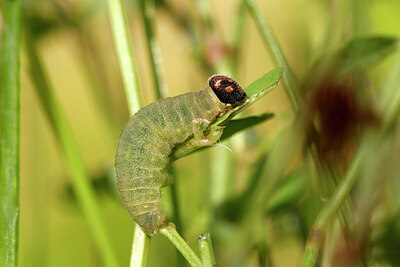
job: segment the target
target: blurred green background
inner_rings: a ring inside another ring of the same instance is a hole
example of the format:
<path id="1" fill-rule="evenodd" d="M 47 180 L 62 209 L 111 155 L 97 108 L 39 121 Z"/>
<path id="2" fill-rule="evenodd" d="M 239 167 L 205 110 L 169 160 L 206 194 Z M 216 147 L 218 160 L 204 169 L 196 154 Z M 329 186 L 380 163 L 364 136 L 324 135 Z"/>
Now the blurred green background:
<path id="1" fill-rule="evenodd" d="M 321 207 L 338 181 L 322 180 L 305 153 L 301 142 L 287 158 L 281 180 L 272 191 L 281 193 L 269 200 L 258 241 L 247 232 L 260 224 L 240 223 L 229 208 L 231 201 L 238 202 L 268 157 L 277 157 L 272 148 L 287 131 L 307 132 L 306 127 L 292 129 L 293 113 L 282 83 L 273 91 L 246 111 L 248 115 L 274 112 L 274 118 L 232 138 L 223 144 L 232 149 L 232 153 L 219 146 L 192 155 L 176 162 L 174 168 L 179 210 L 183 229 L 182 234 L 192 248 L 196 248 L 198 234 L 210 231 L 218 266 L 301 266 L 308 231 Z M 134 224 L 119 199 L 113 175 L 113 164 L 118 137 L 129 115 L 111 32 L 106 0 L 66 1 L 24 1 L 24 23 L 28 24 L 52 86 L 76 138 L 94 186 L 112 244 L 121 267 L 129 264 Z M 86 221 L 77 202 L 60 148 L 40 105 L 27 70 L 27 58 L 24 48 L 21 55 L 21 121 L 20 266 L 103 266 L 102 261 Z M 191 0 L 158 0 L 156 4 L 154 25 L 159 43 L 169 97 L 205 88 L 211 72 L 224 71 L 219 62 L 238 54 L 238 67 L 233 76 L 243 87 L 276 66 L 252 19 L 245 10 L 242 39 L 238 47 L 232 47 L 240 0 L 208 0 L 208 6 L 214 29 L 206 31 L 201 16 L 201 4 Z M 358 36 L 382 35 L 396 37 L 400 34 L 400 2 L 396 0 L 335 1 L 311 0 L 258 1 L 261 12 L 269 22 L 300 84 L 306 84 L 321 76 L 318 69 L 310 74 L 311 67 L 324 56 Z M 398 164 L 399 158 L 399 131 L 394 129 L 385 153 L 370 151 L 374 158 L 384 161 L 377 174 L 367 181 L 359 179 L 347 208 L 331 226 L 323 249 L 326 266 L 362 266 L 372 264 L 379 266 L 400 266 L 400 232 Z M 384 97 L 384 87 L 399 87 L 398 79 L 391 80 L 390 75 L 400 62 L 397 53 L 391 53 L 384 61 L 370 66 L 361 73 L 364 89 L 352 94 L 355 101 L 375 115 L 379 124 L 383 111 L 380 99 Z M 145 106 L 156 99 L 141 10 L 137 1 L 125 1 L 140 85 Z M 148 266 L 177 266 L 176 250 L 163 235 L 151 237 Z M 350 132 L 353 138 L 345 148 L 327 160 L 343 174 L 361 138 L 358 129 Z M 173 217 L 170 188 L 165 188 L 161 207 L 171 221 Z M 354 216 L 348 228 L 339 223 L 349 214 Z M 312 88 L 302 87 L 301 95 L 308 106 L 307 98 Z M 217 164 L 220 157 L 231 157 L 227 166 Z M 366 230 L 357 236 L 353 230 L 362 228 Z M 220 171 L 229 177 L 219 181 Z"/>

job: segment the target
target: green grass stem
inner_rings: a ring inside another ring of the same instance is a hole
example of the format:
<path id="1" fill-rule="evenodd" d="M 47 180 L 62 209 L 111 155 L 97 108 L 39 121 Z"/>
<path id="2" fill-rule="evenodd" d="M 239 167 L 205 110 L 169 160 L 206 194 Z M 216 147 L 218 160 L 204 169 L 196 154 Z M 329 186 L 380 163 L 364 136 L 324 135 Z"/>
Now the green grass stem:
<path id="1" fill-rule="evenodd" d="M 139 2 L 141 10 L 142 18 L 146 34 L 146 45 L 150 60 L 156 100 L 167 97 L 169 96 L 168 89 L 165 79 L 165 72 L 162 60 L 161 50 L 158 38 L 155 33 L 154 23 L 155 13 L 155 5 L 154 0 L 140 0 Z M 182 225 L 179 207 L 179 200 L 177 188 L 177 183 L 176 181 L 170 186 L 171 194 L 171 200 L 174 212 L 173 219 L 178 230 L 182 232 L 183 230 L 183 225 Z M 185 266 L 186 262 L 182 256 L 177 250 L 178 266 Z M 173 177 L 174 175 L 174 167 L 170 165 L 170 171 Z"/>
<path id="2" fill-rule="evenodd" d="M 384 134 L 388 134 L 387 133 L 397 121 L 400 111 L 400 87 L 398 82 L 400 81 L 399 77 L 400 69 L 400 55 L 397 57 L 399 62 L 396 64 L 398 64 L 397 68 L 394 69 L 393 72 L 392 76 L 396 76 L 396 78 L 393 83 L 387 86 L 391 92 L 389 93 L 390 97 L 390 101 L 384 101 L 388 103 L 387 110 L 387 111 L 384 118 L 382 127 L 383 131 Z"/>
<path id="3" fill-rule="evenodd" d="M 83 72 L 87 79 L 90 86 L 90 92 L 94 101 L 102 115 L 106 120 L 110 129 L 114 129 L 118 118 L 112 102 L 110 83 L 106 73 L 105 67 L 107 66 L 99 49 L 97 42 L 94 37 L 95 36 L 94 32 L 86 29 L 84 24 L 79 21 L 80 16 L 76 14 L 73 16 L 67 11 L 73 9 L 73 2 L 66 2 L 50 1 L 50 3 L 56 12 L 59 19 L 75 33 L 76 41 L 79 47 L 79 53 Z M 34 19 L 31 23 L 35 23 Z"/>
<path id="4" fill-rule="evenodd" d="M 141 94 L 138 81 L 133 50 L 131 44 L 131 37 L 130 37 L 126 14 L 122 0 L 108 0 L 108 7 L 109 13 L 116 51 L 118 56 L 120 68 L 124 84 L 128 104 L 129 112 L 131 116 L 137 112 L 142 106 Z M 136 226 L 134 233 L 130 267 L 131 266 L 143 266 L 147 262 L 146 257 L 148 248 L 149 238 L 141 229 L 140 227 Z"/>
<path id="5" fill-rule="evenodd" d="M 368 28 L 369 30 L 368 23 L 368 14 L 365 1 L 361 0 L 352 0 L 351 3 L 351 9 L 353 13 L 353 34 L 354 36 L 358 36 L 369 33 L 368 32 Z"/>
<path id="6" fill-rule="evenodd" d="M 283 72 L 282 80 L 283 80 L 285 86 L 286 92 L 291 102 L 293 110 L 296 112 L 300 109 L 300 103 L 301 99 L 299 95 L 299 91 L 297 83 L 293 73 L 282 50 L 271 29 L 268 23 L 264 18 L 255 0 L 246 0 L 247 6 L 248 9 L 257 26 L 259 31 L 273 58 L 278 67 L 282 68 Z"/>
<path id="7" fill-rule="evenodd" d="M 143 22 L 145 28 L 146 36 L 146 43 L 149 54 L 150 60 L 154 83 L 155 89 L 156 99 L 164 98 L 168 96 L 168 88 L 165 79 L 165 71 L 162 62 L 161 50 L 159 42 L 154 32 L 154 25 L 155 5 L 154 0 L 139 0 L 140 4 Z"/>
<path id="8" fill-rule="evenodd" d="M 147 261 L 148 247 L 149 239 L 146 235 L 136 223 L 135 225 L 135 230 L 134 237 L 132 245 L 132 249 L 130 263 L 130 267 L 143 267 L 147 266 Z"/>
<path id="9" fill-rule="evenodd" d="M 72 185 L 77 196 L 78 201 L 86 218 L 93 235 L 93 238 L 99 250 L 99 254 L 103 259 L 106 266 L 118 266 L 116 258 L 109 238 L 107 234 L 105 223 L 101 214 L 101 210 L 90 182 L 90 178 L 85 167 L 82 156 L 80 152 L 72 131 L 51 87 L 36 49 L 34 41 L 27 34 L 26 41 L 26 47 L 30 74 L 36 90 L 45 112 L 45 114 L 48 118 L 51 126 L 61 147 L 72 181 Z"/>
<path id="10" fill-rule="evenodd" d="M 20 120 L 20 59 L 19 59 L 21 35 L 21 0 L 7 0 L 2 2 L 2 14 L 3 18 L 1 46 L 1 70 L 0 74 L 1 100 L 1 124 L 0 171 L 0 266 L 17 266 L 18 262 L 19 228 L 19 174 Z"/>
<path id="11" fill-rule="evenodd" d="M 122 1 L 123 0 L 108 0 L 108 9 L 115 46 L 118 58 L 122 77 L 128 103 L 128 106 L 131 116 L 141 108 L 142 104 L 141 95 L 138 82 L 133 50 L 131 48 L 131 39 L 127 25 L 126 15 Z"/>
<path id="12" fill-rule="evenodd" d="M 206 233 L 199 236 L 199 247 L 201 260 L 203 264 L 203 267 L 211 267 L 216 266 L 216 264 L 215 260 L 212 246 L 211 237 L 209 233 Z"/>
<path id="13" fill-rule="evenodd" d="M 237 78 L 239 66 L 240 57 L 241 53 L 240 52 L 241 46 L 243 39 L 244 26 L 245 22 L 246 8 L 246 0 L 241 0 L 237 9 L 236 19 L 234 27 L 234 31 L 232 33 L 233 38 L 232 42 L 232 46 L 234 53 L 232 53 L 230 63 L 230 72 L 233 77 Z"/>
<path id="14" fill-rule="evenodd" d="M 349 195 L 350 191 L 362 169 L 362 164 L 368 152 L 362 147 L 365 146 L 370 145 L 371 141 L 367 139 L 370 142 L 365 142 L 361 144 L 359 149 L 354 157 L 352 162 L 345 174 L 342 181 L 338 186 L 328 201 L 321 210 L 316 219 L 309 234 L 303 261 L 303 266 L 315 266 L 316 259 L 318 255 L 319 248 L 322 246 L 326 228 L 343 203 Z M 388 134 L 390 129 L 394 126 L 400 113 L 400 95 L 398 87 L 394 82 L 391 86 L 387 86 L 386 91 L 392 91 L 392 97 L 389 104 L 387 102 L 387 109 L 384 117 L 382 126 L 378 134 L 379 138 L 378 144 L 374 146 L 380 147 L 385 140 Z M 396 75 L 399 69 L 394 67 L 392 76 Z"/>
<path id="15" fill-rule="evenodd" d="M 308 267 L 315 266 L 316 261 L 320 247 L 322 246 L 325 239 L 325 234 L 326 228 L 333 218 L 337 213 L 341 206 L 348 196 L 357 178 L 361 168 L 361 164 L 364 156 L 364 151 L 361 147 L 355 155 L 351 164 L 347 170 L 341 182 L 337 187 L 328 201 L 320 211 L 309 233 L 303 260 L 303 266 Z"/>
<path id="16" fill-rule="evenodd" d="M 176 230 L 175 226 L 171 223 L 170 223 L 159 229 L 160 233 L 168 238 L 181 253 L 184 256 L 191 266 L 197 267 L 201 267 L 203 266 L 200 259 L 196 254 L 188 245 L 185 241 L 179 234 Z"/>

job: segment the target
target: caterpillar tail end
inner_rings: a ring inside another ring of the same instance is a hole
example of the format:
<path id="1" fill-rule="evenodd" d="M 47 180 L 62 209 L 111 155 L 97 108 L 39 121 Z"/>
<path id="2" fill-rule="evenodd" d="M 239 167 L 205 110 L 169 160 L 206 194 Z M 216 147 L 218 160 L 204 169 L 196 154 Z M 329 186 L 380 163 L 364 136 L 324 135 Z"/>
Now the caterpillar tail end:
<path id="1" fill-rule="evenodd" d="M 154 213 L 148 214 L 134 218 L 136 222 L 147 235 L 152 236 L 156 234 L 159 228 L 165 225 L 166 223 L 166 218 L 165 214 L 160 211 Z"/>

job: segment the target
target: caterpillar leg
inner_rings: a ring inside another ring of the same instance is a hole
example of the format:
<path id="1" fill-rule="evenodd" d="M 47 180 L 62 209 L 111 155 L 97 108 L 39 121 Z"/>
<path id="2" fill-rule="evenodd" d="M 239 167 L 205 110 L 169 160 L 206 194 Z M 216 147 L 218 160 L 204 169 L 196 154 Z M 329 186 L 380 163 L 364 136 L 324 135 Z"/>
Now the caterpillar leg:
<path id="1" fill-rule="evenodd" d="M 202 147 L 211 146 L 215 144 L 220 138 L 223 132 L 223 126 L 216 126 L 209 129 L 210 122 L 208 120 L 197 118 L 192 120 L 192 124 L 193 138 L 189 140 L 180 146 L 175 149 L 172 154 L 173 159 L 177 159 L 182 157 L 192 152 L 193 151 Z"/>
<path id="2" fill-rule="evenodd" d="M 211 123 L 207 120 L 198 118 L 192 120 L 193 139 L 188 142 L 191 146 L 197 147 L 210 146 L 216 143 L 220 138 L 223 132 L 223 127 L 219 126 L 214 127 L 209 130 L 208 127 Z M 207 129 L 208 130 L 210 131 L 206 134 Z"/>
<path id="3" fill-rule="evenodd" d="M 192 130 L 194 138 L 194 139 L 201 140 L 205 138 L 204 133 L 209 125 L 210 123 L 208 120 L 199 118 L 197 118 L 192 120 Z"/>

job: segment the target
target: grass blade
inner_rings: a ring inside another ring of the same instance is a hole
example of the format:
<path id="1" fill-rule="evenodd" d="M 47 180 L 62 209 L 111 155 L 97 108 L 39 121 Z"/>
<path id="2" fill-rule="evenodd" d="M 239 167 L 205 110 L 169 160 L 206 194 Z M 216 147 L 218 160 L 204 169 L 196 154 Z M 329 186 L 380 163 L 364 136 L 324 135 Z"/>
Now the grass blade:
<path id="1" fill-rule="evenodd" d="M 204 267 L 211 267 L 216 266 L 216 264 L 213 252 L 212 246 L 211 237 L 209 233 L 206 233 L 199 236 L 199 244 L 201 259 Z"/>
<path id="2" fill-rule="evenodd" d="M 148 247 L 149 239 L 146 235 L 136 223 L 135 225 L 135 230 L 133 242 L 132 246 L 132 250 L 130 262 L 130 267 L 143 267 L 147 266 L 147 259 Z"/>
<path id="3" fill-rule="evenodd" d="M 143 21 L 145 27 L 146 37 L 146 43 L 149 54 L 152 72 L 154 81 L 156 98 L 158 99 L 168 97 L 168 88 L 165 79 L 165 73 L 162 62 L 161 50 L 159 42 L 154 33 L 154 22 L 155 5 L 154 0 L 139 0 L 140 4 Z"/>
<path id="4" fill-rule="evenodd" d="M 292 104 L 292 107 L 295 112 L 299 110 L 300 106 L 300 101 L 298 86 L 296 82 L 292 71 L 283 53 L 281 48 L 274 35 L 267 21 L 263 17 L 257 4 L 255 0 L 247 0 L 247 7 L 257 26 L 259 30 L 264 41 L 268 47 L 272 56 L 276 63 L 283 71 L 282 79 L 284 83 L 287 94 Z"/>
<path id="5" fill-rule="evenodd" d="M 167 237 L 175 246 L 182 254 L 190 264 L 192 266 L 202 267 L 203 266 L 200 259 L 193 251 L 179 234 L 176 230 L 174 225 L 170 223 L 159 229 L 160 233 Z"/>
<path id="6" fill-rule="evenodd" d="M 121 0 L 108 0 L 109 15 L 117 54 L 125 90 L 128 103 L 128 106 L 131 116 L 141 108 L 142 104 L 141 96 L 137 76 L 133 52 L 131 48 L 131 40 L 127 25 L 127 20 L 123 5 Z"/>
<path id="7" fill-rule="evenodd" d="M 107 234 L 104 221 L 101 216 L 100 208 L 96 199 L 95 194 L 90 184 L 90 178 L 84 165 L 83 159 L 71 129 L 63 112 L 50 86 L 49 82 L 37 53 L 34 41 L 30 39 L 27 32 L 26 44 L 29 68 L 30 74 L 36 90 L 44 109 L 46 115 L 62 149 L 69 172 L 73 183 L 72 184 L 77 196 L 79 203 L 88 222 L 90 229 L 92 230 L 93 238 L 98 248 L 106 266 L 118 266 L 116 258 L 112 248 L 111 243 Z"/>
<path id="8" fill-rule="evenodd" d="M 3 29 L 1 47 L 1 60 L 2 66 L 0 74 L 1 84 L 1 135 L 0 158 L 0 235 L 1 239 L 0 246 L 0 266 L 17 266 L 18 257 L 19 219 L 19 143 L 20 130 L 19 126 L 20 122 L 20 83 L 19 79 L 20 71 L 20 64 L 19 55 L 21 35 L 21 1 L 17 0 L 12 1 L 8 0 L 2 2 Z"/>
<path id="9" fill-rule="evenodd" d="M 268 93 L 277 86 L 283 74 L 281 68 L 275 68 L 262 76 L 243 89 L 246 93 L 247 97 L 247 101 L 241 105 L 231 113 L 227 113 L 210 126 L 222 125 L 226 124 L 229 120 L 241 112 L 260 99 Z"/>
<path id="10" fill-rule="evenodd" d="M 136 70 L 133 51 L 132 51 L 126 16 L 123 4 L 121 0 L 108 0 L 108 5 L 109 13 L 116 51 L 118 55 L 119 63 L 127 99 L 129 111 L 131 116 L 139 110 L 142 106 L 141 95 Z M 130 266 L 144 266 L 146 262 L 148 246 L 148 238 L 141 229 L 136 224 L 134 234 L 133 243 Z"/>

